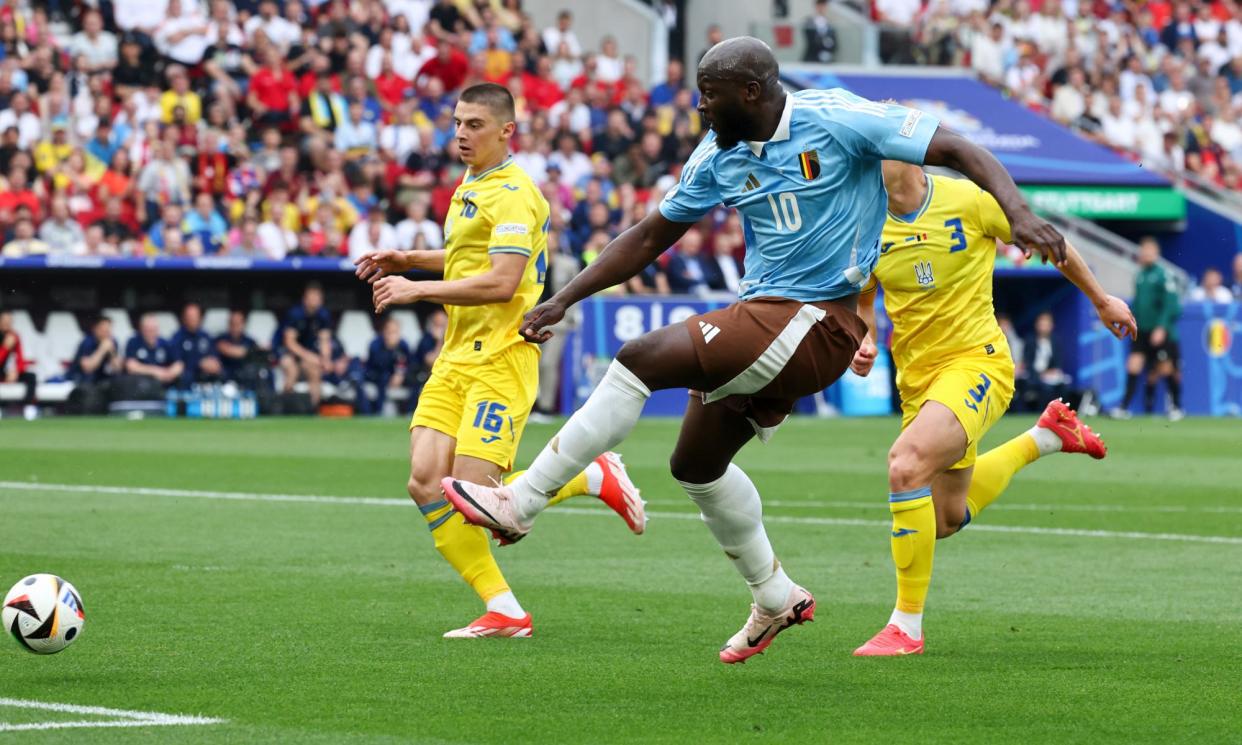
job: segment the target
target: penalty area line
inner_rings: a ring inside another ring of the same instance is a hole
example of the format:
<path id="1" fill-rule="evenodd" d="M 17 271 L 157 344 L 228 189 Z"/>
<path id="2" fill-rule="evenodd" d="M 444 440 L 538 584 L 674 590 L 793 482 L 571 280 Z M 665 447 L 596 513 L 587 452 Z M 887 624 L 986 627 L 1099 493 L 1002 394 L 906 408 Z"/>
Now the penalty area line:
<path id="1" fill-rule="evenodd" d="M 414 505 L 410 500 L 368 497 L 274 494 L 143 487 L 130 487 L 32 482 L 0 481 L 0 491 L 28 491 L 208 499 L 231 501 L 377 506 L 409 509 Z M 1242 536 L 1226 536 L 1025 526 L 1011 526 L 972 522 L 969 531 L 1104 539 L 1151 540 L 1228 545 L 1242 545 Z M 891 521 L 884 520 L 806 516 L 774 515 L 769 514 L 764 516 L 767 522 L 801 525 L 872 527 L 891 527 Z M 612 514 L 602 509 L 557 506 L 553 514 L 598 516 Z M 648 516 L 657 518 L 699 520 L 699 514 L 690 512 L 648 511 Z M 793 506 L 792 502 L 780 502 Z"/>
<path id="2" fill-rule="evenodd" d="M 37 730 L 163 726 L 208 725 L 225 723 L 226 720 L 208 717 L 128 710 L 21 699 L 0 698 L 0 709 L 11 708 L 46 711 L 69 714 L 86 715 L 113 718 L 102 720 L 57 721 L 14 723 L 0 722 L 0 732 L 32 731 Z"/>

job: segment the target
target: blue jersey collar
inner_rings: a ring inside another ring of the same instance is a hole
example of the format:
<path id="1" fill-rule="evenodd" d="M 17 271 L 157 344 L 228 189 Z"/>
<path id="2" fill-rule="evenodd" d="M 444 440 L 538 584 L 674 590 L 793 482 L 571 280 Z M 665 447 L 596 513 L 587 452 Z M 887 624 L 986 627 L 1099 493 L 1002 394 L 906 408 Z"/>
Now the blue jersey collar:
<path id="1" fill-rule="evenodd" d="M 891 217 L 899 221 L 907 223 L 912 223 L 916 221 L 925 213 L 931 202 L 934 188 L 934 182 L 930 176 L 925 173 L 925 181 L 927 188 L 924 201 L 920 207 L 915 211 L 904 215 L 897 215 L 890 210 L 887 212 Z"/>
<path id="2" fill-rule="evenodd" d="M 784 108 L 778 125 L 772 137 L 767 142 L 746 141 L 747 146 L 756 157 L 761 157 L 766 144 L 770 142 L 779 142 L 789 140 L 791 119 L 794 105 L 794 99 L 792 94 L 786 93 Z"/>

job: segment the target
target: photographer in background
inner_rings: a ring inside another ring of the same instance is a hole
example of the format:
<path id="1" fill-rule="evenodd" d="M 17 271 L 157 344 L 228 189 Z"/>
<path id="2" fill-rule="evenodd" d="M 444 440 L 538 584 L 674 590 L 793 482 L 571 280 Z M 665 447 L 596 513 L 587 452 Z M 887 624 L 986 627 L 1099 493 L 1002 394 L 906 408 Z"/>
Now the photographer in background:
<path id="1" fill-rule="evenodd" d="M 23 399 L 23 417 L 30 422 L 38 417 L 38 408 L 36 402 L 36 390 L 37 380 L 35 374 L 29 368 L 29 361 L 24 357 L 20 338 L 13 329 L 12 312 L 0 312 L 0 383 L 21 383 L 25 385 L 25 391 Z"/>

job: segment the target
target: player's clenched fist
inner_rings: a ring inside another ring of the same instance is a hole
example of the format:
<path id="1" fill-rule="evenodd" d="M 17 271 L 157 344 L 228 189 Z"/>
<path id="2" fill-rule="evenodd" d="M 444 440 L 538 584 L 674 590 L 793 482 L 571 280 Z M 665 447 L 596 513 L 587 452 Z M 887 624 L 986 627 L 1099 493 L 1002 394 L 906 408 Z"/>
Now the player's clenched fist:
<path id="1" fill-rule="evenodd" d="M 851 363 L 850 368 L 855 374 L 865 377 L 869 374 L 873 367 L 877 356 L 877 347 L 868 336 L 863 340 L 855 354 Z"/>
<path id="2" fill-rule="evenodd" d="M 520 331 L 523 337 L 528 341 L 536 343 L 543 343 L 552 338 L 553 333 L 545 328 L 554 325 L 563 319 L 566 309 L 562 304 L 552 299 L 537 306 L 525 316 Z"/>

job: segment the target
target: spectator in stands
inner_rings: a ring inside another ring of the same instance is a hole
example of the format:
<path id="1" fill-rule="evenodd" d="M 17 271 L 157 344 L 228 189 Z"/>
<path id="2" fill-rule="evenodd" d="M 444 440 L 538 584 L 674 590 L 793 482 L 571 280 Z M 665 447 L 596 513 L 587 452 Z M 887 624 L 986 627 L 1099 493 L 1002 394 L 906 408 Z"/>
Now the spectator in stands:
<path id="1" fill-rule="evenodd" d="M 80 255 L 85 253 L 85 237 L 81 225 L 71 216 L 66 198 L 61 193 L 52 198 L 49 216 L 39 228 L 39 239 L 47 244 L 49 254 L 60 255 Z"/>
<path id="2" fill-rule="evenodd" d="M 263 127 L 271 126 L 284 127 L 291 123 L 293 115 L 298 111 L 296 82 L 291 73 L 285 68 L 280 50 L 275 46 L 268 46 L 263 59 L 263 67 L 251 76 L 247 103 L 252 113 L 253 124 Z"/>
<path id="3" fill-rule="evenodd" d="M 1028 410 L 1034 411 L 1041 410 L 1047 401 L 1063 396 L 1067 391 L 1070 380 L 1063 370 L 1059 345 L 1054 336 L 1054 321 L 1051 313 L 1043 312 L 1036 317 L 1033 333 L 1023 342 L 1023 376 L 1020 383 L 1023 391 L 1022 397 Z"/>
<path id="4" fill-rule="evenodd" d="M 147 313 L 141 318 L 139 329 L 139 334 L 130 339 L 125 348 L 125 370 L 127 374 L 151 377 L 164 386 L 174 385 L 181 377 L 184 367 L 176 351 L 169 342 L 159 336 L 159 324 L 155 315 Z"/>
<path id="5" fill-rule="evenodd" d="M 1194 302 L 1229 303 L 1234 299 L 1233 294 L 1228 287 L 1224 286 L 1222 273 L 1214 268 L 1209 268 L 1204 271 L 1201 280 L 1200 285 L 1191 289 L 1188 300 Z"/>
<path id="6" fill-rule="evenodd" d="M 191 200 L 191 176 L 186 162 L 173 154 L 172 149 L 166 140 L 161 139 L 151 143 L 151 159 L 138 175 L 137 188 L 140 198 L 135 205 L 140 223 L 148 226 L 160 217 L 162 205 L 173 204 L 189 204 Z"/>
<path id="7" fill-rule="evenodd" d="M 146 249 L 147 253 L 155 255 L 177 255 L 177 247 L 184 247 L 191 241 L 198 241 L 187 234 L 186 223 L 182 207 L 176 203 L 165 204 L 162 209 L 160 219 L 151 225 L 147 234 Z"/>
<path id="8" fill-rule="evenodd" d="M 115 339 L 112 335 L 112 322 L 107 316 L 100 316 L 91 324 L 91 333 L 81 341 L 75 353 L 70 367 L 69 378 L 78 383 L 96 383 L 101 382 L 119 373 L 122 368 L 120 350 Z"/>
<path id="9" fill-rule="evenodd" d="M 406 384 L 411 358 L 411 354 L 408 344 L 401 338 L 400 326 L 396 320 L 390 317 L 385 320 L 381 330 L 381 335 L 372 341 L 369 348 L 364 371 L 364 380 L 374 386 L 377 392 L 375 397 L 371 398 L 365 394 L 360 396 L 360 402 L 363 413 L 381 414 L 390 391 L 402 388 Z"/>
<path id="10" fill-rule="evenodd" d="M 7 258 L 19 258 L 48 255 L 49 245 L 35 236 L 34 222 L 28 217 L 22 217 L 17 219 L 14 225 L 14 238 L 4 245 L 0 250 L 0 254 Z"/>
<path id="11" fill-rule="evenodd" d="M 378 132 L 374 123 L 364 118 L 365 109 L 363 102 L 353 101 L 348 104 L 348 114 L 345 120 L 339 123 L 334 133 L 334 145 L 337 150 L 346 154 L 348 158 L 353 159 L 374 155 L 378 148 Z"/>
<path id="12" fill-rule="evenodd" d="M 1232 291 L 1236 299 L 1242 302 L 1242 251 L 1234 255 L 1233 268 L 1233 280 Z"/>
<path id="13" fill-rule="evenodd" d="M 12 312 L 0 310 L 0 382 L 11 384 L 20 383 L 26 387 L 23 397 L 23 414 L 25 419 L 32 420 L 38 417 L 36 393 L 37 387 L 37 380 L 29 362 L 24 356 L 20 337 L 13 328 Z"/>
<path id="14" fill-rule="evenodd" d="M 443 237 L 440 225 L 428 218 L 428 203 L 423 198 L 413 198 L 407 206 L 405 218 L 395 226 L 395 230 L 397 246 L 402 250 L 438 250 L 443 248 Z M 417 241 L 421 237 L 421 246 Z"/>
<path id="15" fill-rule="evenodd" d="M 680 59 L 672 58 L 667 64 L 665 81 L 652 88 L 648 98 L 648 104 L 653 107 L 659 106 L 672 102 L 678 91 L 686 89 L 684 78 L 684 67 Z M 697 93 L 694 93 L 694 102 L 697 107 L 698 100 Z"/>
<path id="16" fill-rule="evenodd" d="M 814 14 L 808 17 L 803 26 L 804 48 L 803 61 L 827 64 L 835 61 L 837 50 L 837 35 L 827 16 L 828 0 L 816 0 Z"/>
<path id="17" fill-rule="evenodd" d="M 220 362 L 220 376 L 222 380 L 250 386 L 255 382 L 254 376 L 248 373 L 247 367 L 257 347 L 256 341 L 245 333 L 246 319 L 245 311 L 233 310 L 229 314 L 226 331 L 220 334 L 215 341 L 215 352 Z"/>
<path id="18" fill-rule="evenodd" d="M 183 365 L 180 387 L 187 388 L 197 383 L 219 382 L 222 371 L 221 361 L 214 353 L 214 345 L 211 338 L 202 328 L 202 309 L 197 303 L 187 303 L 182 310 L 180 328 L 171 338 L 171 345 Z"/>
<path id="19" fill-rule="evenodd" d="M 195 198 L 194 209 L 189 213 L 184 222 L 186 230 L 191 237 L 199 242 L 204 254 L 216 254 L 221 252 L 227 239 L 229 224 L 216 210 L 210 193 L 200 192 Z"/>
<path id="20" fill-rule="evenodd" d="M 716 276 L 716 266 L 702 254 L 703 235 L 697 228 L 692 228 L 680 239 L 671 252 L 666 268 L 670 289 L 677 294 L 706 295 L 711 291 L 710 282 L 711 278 Z"/>
<path id="21" fill-rule="evenodd" d="M 368 214 L 367 219 L 356 224 L 350 232 L 348 240 L 349 248 L 349 257 L 353 260 L 366 253 L 375 251 L 399 249 L 400 247 L 396 230 L 386 222 L 383 210 L 377 208 L 371 210 Z"/>
<path id="22" fill-rule="evenodd" d="M 18 146 L 24 150 L 30 150 L 41 137 L 43 132 L 43 125 L 38 115 L 32 111 L 30 98 L 25 92 L 17 92 L 11 98 L 7 107 L 0 111 L 0 131 L 6 130 L 11 127 L 15 127 L 18 132 Z"/>
<path id="23" fill-rule="evenodd" d="M 557 14 L 556 25 L 545 29 L 542 33 L 542 39 L 544 47 L 549 53 L 555 54 L 564 43 L 573 57 L 580 57 L 583 52 L 582 47 L 572 28 L 573 18 L 571 11 L 567 10 L 562 10 Z"/>
<path id="24" fill-rule="evenodd" d="M 301 304 L 292 308 L 286 316 L 279 332 L 280 340 L 279 348 L 275 350 L 284 379 L 283 392 L 292 392 L 295 384 L 304 376 L 309 386 L 309 393 L 312 406 L 318 407 L 322 392 L 321 383 L 325 374 L 333 369 L 331 337 L 332 317 L 323 304 L 323 289 L 318 283 L 311 283 L 305 288 Z"/>
<path id="25" fill-rule="evenodd" d="M 41 184 L 36 184 L 34 188 L 28 185 L 28 173 L 26 168 L 19 164 L 11 166 L 6 187 L 0 193 L 0 214 L 4 217 L 6 222 L 12 219 L 20 206 L 28 209 L 32 219 L 38 220 L 43 213 L 42 200 L 43 196 Z"/>
<path id="26" fill-rule="evenodd" d="M 709 283 L 712 289 L 737 295 L 740 291 L 740 285 L 744 272 L 736 256 L 744 254 L 745 248 L 744 235 L 736 212 L 731 212 L 725 221 L 725 225 L 715 238 L 713 247 L 714 257 L 714 271 L 709 271 L 709 275 L 715 275 Z"/>
<path id="27" fill-rule="evenodd" d="M 124 217 L 124 205 L 120 197 L 109 197 L 104 204 L 104 215 L 92 225 L 102 230 L 105 241 L 117 245 L 121 253 L 126 254 L 132 253 L 134 239 L 136 235 L 132 222 Z"/>
<path id="28" fill-rule="evenodd" d="M 108 31 L 104 30 L 102 16 L 97 10 L 89 9 L 82 15 L 82 30 L 73 35 L 69 44 L 69 51 L 72 56 L 79 59 L 78 66 L 84 72 L 91 75 L 111 71 L 116 65 L 118 58 L 118 44 L 115 35 Z"/>

